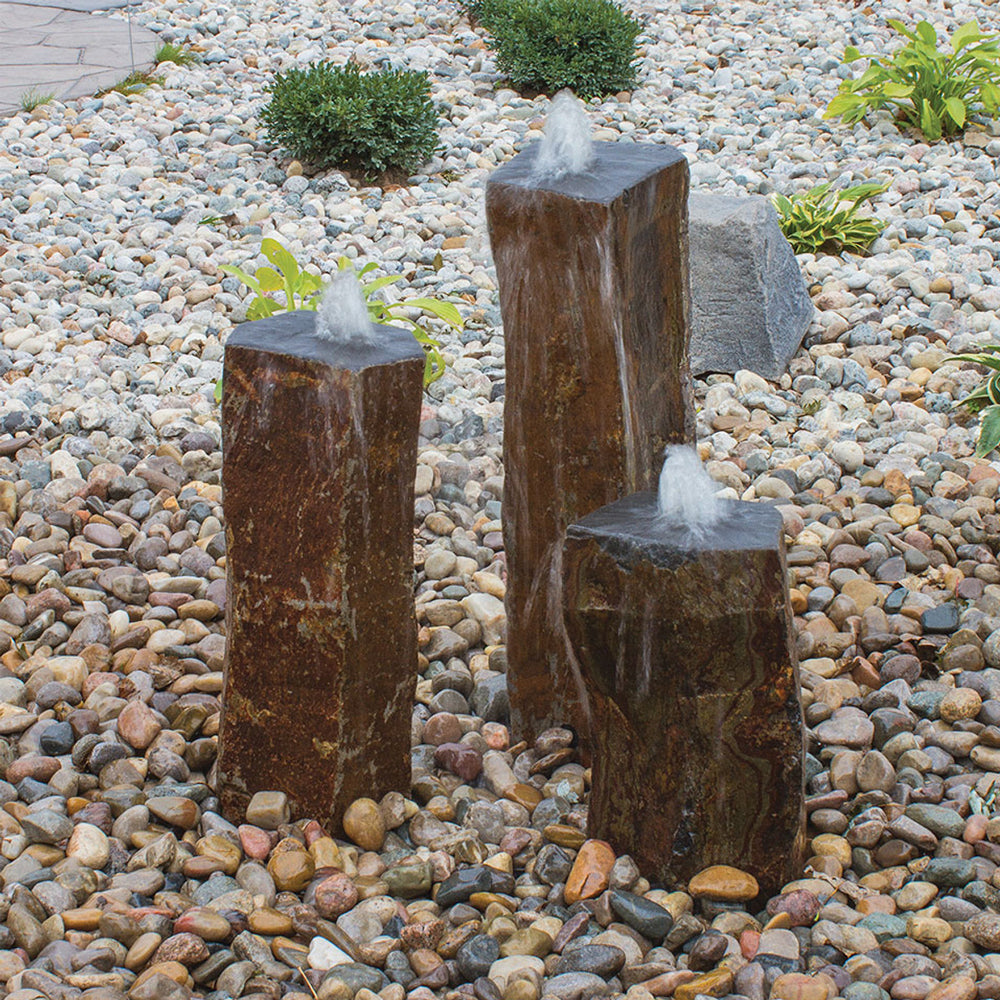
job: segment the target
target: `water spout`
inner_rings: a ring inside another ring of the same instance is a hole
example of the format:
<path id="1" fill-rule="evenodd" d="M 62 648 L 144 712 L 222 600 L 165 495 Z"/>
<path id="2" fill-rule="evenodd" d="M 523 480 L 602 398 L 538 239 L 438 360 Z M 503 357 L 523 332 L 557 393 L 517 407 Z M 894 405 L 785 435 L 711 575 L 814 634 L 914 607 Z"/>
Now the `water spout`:
<path id="1" fill-rule="evenodd" d="M 570 90 L 563 90 L 553 99 L 533 169 L 535 177 L 553 180 L 569 175 L 583 173 L 591 167 L 595 158 L 590 123 L 581 101 Z"/>
<path id="2" fill-rule="evenodd" d="M 374 342 L 374 328 L 370 319 L 364 294 L 356 276 L 349 269 L 337 273 L 326 288 L 317 310 L 316 335 L 321 339 L 344 345 L 369 346 Z"/>
<path id="3" fill-rule="evenodd" d="M 708 474 L 694 449 L 684 445 L 676 445 L 665 448 L 665 461 L 659 478 L 658 503 L 660 517 L 672 527 L 685 530 L 696 538 L 701 538 L 719 523 L 724 514 L 725 504 L 715 495 L 718 487 Z"/>

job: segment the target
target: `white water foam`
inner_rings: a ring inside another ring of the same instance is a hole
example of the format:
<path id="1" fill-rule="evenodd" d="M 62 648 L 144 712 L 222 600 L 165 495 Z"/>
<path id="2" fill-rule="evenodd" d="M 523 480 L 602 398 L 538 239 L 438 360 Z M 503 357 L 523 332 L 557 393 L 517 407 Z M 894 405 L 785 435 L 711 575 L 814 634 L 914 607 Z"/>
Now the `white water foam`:
<path id="1" fill-rule="evenodd" d="M 665 461 L 659 478 L 658 505 L 661 518 L 673 528 L 686 530 L 697 539 L 705 535 L 724 517 L 725 505 L 717 496 L 718 485 L 707 473 L 693 447 L 676 445 L 665 448 Z"/>
<path id="2" fill-rule="evenodd" d="M 316 335 L 321 339 L 344 345 L 367 346 L 374 342 L 374 329 L 370 320 L 364 294 L 356 276 L 349 269 L 337 273 L 329 283 L 321 299 L 317 310 Z"/>
<path id="3" fill-rule="evenodd" d="M 585 172 L 593 163 L 595 156 L 591 134 L 591 125 L 581 101 L 568 89 L 558 93 L 553 100 L 545 123 L 544 132 L 533 168 L 533 174 L 540 179 L 558 179 L 564 176 Z"/>

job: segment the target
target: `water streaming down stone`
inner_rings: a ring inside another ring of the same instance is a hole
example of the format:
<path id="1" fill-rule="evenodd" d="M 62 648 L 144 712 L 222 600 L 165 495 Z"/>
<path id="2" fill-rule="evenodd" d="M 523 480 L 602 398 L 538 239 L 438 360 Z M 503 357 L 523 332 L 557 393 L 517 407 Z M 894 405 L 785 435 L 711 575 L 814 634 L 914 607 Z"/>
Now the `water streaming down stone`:
<path id="1" fill-rule="evenodd" d="M 566 628 L 595 712 L 593 789 L 589 805 L 588 834 L 635 858 L 643 871 L 669 885 L 682 883 L 710 864 L 728 864 L 752 872 L 768 894 L 800 874 L 806 840 L 803 778 L 804 732 L 786 583 L 782 522 L 777 510 L 762 504 L 718 500 L 721 517 L 695 530 L 662 514 L 658 494 L 647 490 L 610 504 L 569 526 L 563 547 L 563 605 Z"/>
<path id="2" fill-rule="evenodd" d="M 239 326 L 226 345 L 223 403 L 224 497 L 227 528 L 227 661 L 219 759 L 219 793 L 226 816 L 238 821 L 254 791 L 272 789 L 286 792 L 296 814 L 316 817 L 332 831 L 340 830 L 343 810 L 355 798 L 409 790 L 409 728 L 418 651 L 412 589 L 412 520 L 418 422 L 422 391 L 423 353 L 407 330 L 371 324 L 350 306 L 351 288 L 343 285 L 320 311 L 324 337 L 317 333 L 317 313 L 298 311 Z M 338 300 L 348 319 L 337 318 Z"/>
<path id="3" fill-rule="evenodd" d="M 554 724 L 570 724 L 586 743 L 590 725 L 584 681 L 574 664 L 561 619 L 562 540 L 568 523 L 621 496 L 655 485 L 664 445 L 692 440 L 694 425 L 688 366 L 687 162 L 668 146 L 593 142 L 590 164 L 583 172 L 550 171 L 539 141 L 496 170 L 487 185 L 486 206 L 491 244 L 497 271 L 506 347 L 504 536 L 508 570 L 508 677 L 514 734 L 529 739 Z"/>

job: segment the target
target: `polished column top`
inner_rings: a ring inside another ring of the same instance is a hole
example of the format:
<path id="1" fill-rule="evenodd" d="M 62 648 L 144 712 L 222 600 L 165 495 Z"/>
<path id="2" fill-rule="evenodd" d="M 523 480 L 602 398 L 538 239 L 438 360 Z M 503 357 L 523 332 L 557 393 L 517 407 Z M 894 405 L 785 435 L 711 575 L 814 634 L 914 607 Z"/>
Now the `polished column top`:
<path id="1" fill-rule="evenodd" d="M 344 343 L 321 338 L 316 333 L 316 311 L 296 310 L 239 325 L 227 341 L 226 348 L 244 348 L 297 358 L 302 360 L 321 363 L 336 368 L 356 371 L 368 367 L 424 358 L 423 350 L 409 331 L 397 326 L 372 324 L 372 343 Z"/>
<path id="2" fill-rule="evenodd" d="M 493 171 L 487 182 L 488 189 L 501 185 L 509 185 L 531 190 L 549 191 L 579 200 L 607 204 L 617 199 L 625 191 L 637 185 L 665 168 L 685 160 L 682 154 L 671 146 L 647 143 L 593 142 L 595 161 L 586 171 L 554 178 L 537 175 L 534 167 L 540 143 L 530 144 L 516 156 Z"/>
<path id="3" fill-rule="evenodd" d="M 739 551 L 777 549 L 781 540 L 782 518 L 778 511 L 766 504 L 731 500 L 719 501 L 725 506 L 719 524 L 696 534 L 664 518 L 659 511 L 657 493 L 651 490 L 638 492 L 598 509 L 567 527 L 567 537 L 571 539 L 592 539 L 617 560 L 640 559 L 670 567 L 698 558 L 703 553 L 714 551 Z"/>

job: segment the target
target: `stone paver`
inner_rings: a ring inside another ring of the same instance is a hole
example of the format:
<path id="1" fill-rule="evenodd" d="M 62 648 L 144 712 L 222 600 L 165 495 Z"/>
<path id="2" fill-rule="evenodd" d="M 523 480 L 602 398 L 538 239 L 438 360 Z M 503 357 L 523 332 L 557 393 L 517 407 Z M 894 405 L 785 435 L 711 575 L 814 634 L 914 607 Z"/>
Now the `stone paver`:
<path id="1" fill-rule="evenodd" d="M 63 10 L 89 13 L 132 6 L 138 0 L 17 0 L 18 3 L 29 6 L 56 8 Z"/>
<path id="2" fill-rule="evenodd" d="M 0 117 L 18 110 L 23 94 L 33 91 L 40 95 L 51 94 L 60 101 L 91 95 L 101 88 L 113 85 L 132 71 L 129 44 L 129 22 L 121 17 L 107 17 L 95 11 L 126 6 L 129 0 L 0 0 Z M 156 34 L 134 23 L 130 27 L 136 69 L 148 68 L 161 41 Z"/>

